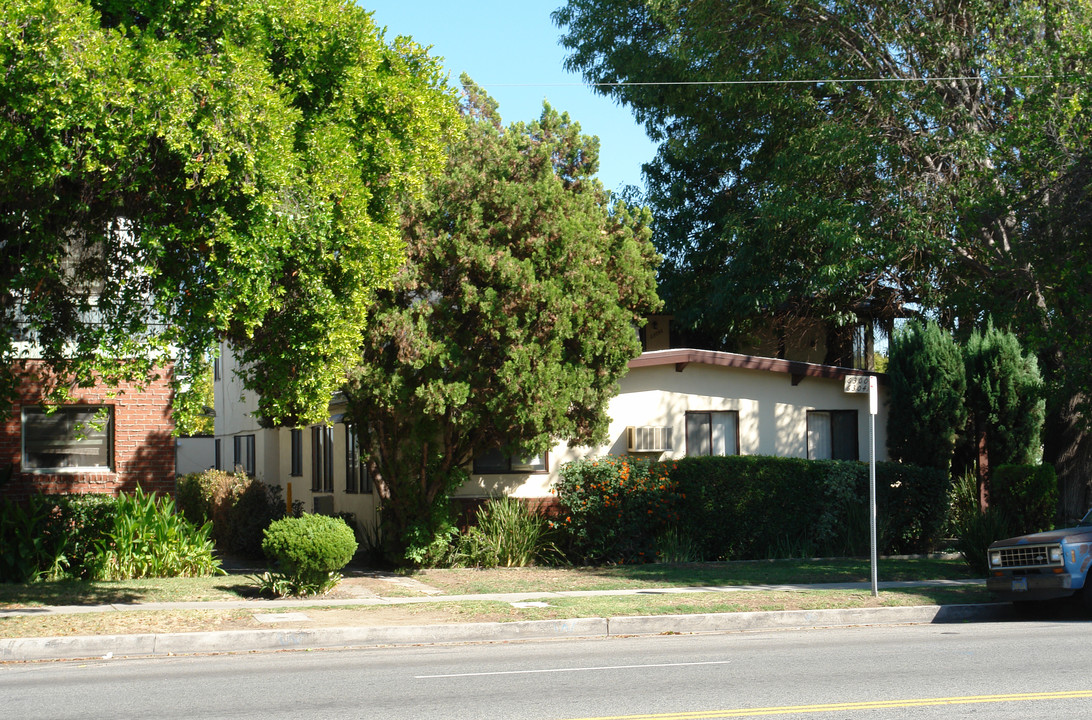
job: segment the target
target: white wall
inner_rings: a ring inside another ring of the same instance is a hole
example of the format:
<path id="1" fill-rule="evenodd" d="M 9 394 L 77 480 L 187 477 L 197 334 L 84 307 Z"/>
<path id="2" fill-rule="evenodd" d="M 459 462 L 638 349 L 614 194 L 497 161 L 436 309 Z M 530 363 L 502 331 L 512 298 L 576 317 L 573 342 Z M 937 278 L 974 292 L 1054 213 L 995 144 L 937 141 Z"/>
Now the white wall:
<path id="1" fill-rule="evenodd" d="M 690 363 L 680 373 L 673 364 L 633 368 L 619 382 L 619 394 L 611 400 L 607 410 L 611 420 L 606 444 L 593 448 L 573 447 L 561 443 L 549 453 L 549 472 L 540 474 L 476 475 L 455 494 L 464 497 L 479 497 L 503 492 L 518 497 L 546 497 L 563 464 L 581 457 L 628 454 L 627 426 L 667 426 L 672 428 L 673 450 L 658 454 L 642 453 L 640 457 L 651 459 L 677 458 L 686 456 L 685 414 L 689 411 L 737 411 L 739 420 L 739 447 L 741 454 L 808 458 L 807 419 L 808 410 L 858 410 L 858 447 L 861 461 L 869 458 L 869 406 L 867 394 L 845 394 L 843 378 L 802 377 L 795 386 L 790 373 Z M 880 412 L 876 419 L 876 460 L 886 460 L 886 388 L 880 387 Z"/>

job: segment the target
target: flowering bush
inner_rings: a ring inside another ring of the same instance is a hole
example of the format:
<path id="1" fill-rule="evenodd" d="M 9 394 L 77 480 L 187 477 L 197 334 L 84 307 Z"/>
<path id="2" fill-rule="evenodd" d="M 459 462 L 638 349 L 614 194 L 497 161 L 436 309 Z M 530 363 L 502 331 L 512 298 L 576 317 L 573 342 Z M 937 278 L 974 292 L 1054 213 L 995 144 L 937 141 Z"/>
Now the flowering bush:
<path id="1" fill-rule="evenodd" d="M 563 512 L 556 525 L 567 537 L 570 554 L 585 562 L 650 562 L 657 559 L 657 539 L 678 523 L 677 502 L 681 497 L 669 475 L 671 464 L 638 460 L 624 457 L 606 457 L 576 461 L 563 466 L 555 489 Z"/>

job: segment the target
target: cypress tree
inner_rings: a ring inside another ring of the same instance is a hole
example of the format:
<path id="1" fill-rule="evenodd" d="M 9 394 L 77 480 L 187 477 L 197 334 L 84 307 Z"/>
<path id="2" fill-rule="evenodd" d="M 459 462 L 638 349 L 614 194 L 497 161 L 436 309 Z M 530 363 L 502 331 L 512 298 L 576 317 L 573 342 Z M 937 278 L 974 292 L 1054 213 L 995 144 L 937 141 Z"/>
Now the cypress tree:
<path id="1" fill-rule="evenodd" d="M 891 384 L 888 426 L 888 449 L 891 457 L 905 463 L 948 470 L 959 431 L 964 427 L 968 415 L 964 402 L 966 378 L 962 356 L 951 335 L 933 322 L 923 323 L 915 320 L 909 323 L 892 337 L 888 373 Z"/>

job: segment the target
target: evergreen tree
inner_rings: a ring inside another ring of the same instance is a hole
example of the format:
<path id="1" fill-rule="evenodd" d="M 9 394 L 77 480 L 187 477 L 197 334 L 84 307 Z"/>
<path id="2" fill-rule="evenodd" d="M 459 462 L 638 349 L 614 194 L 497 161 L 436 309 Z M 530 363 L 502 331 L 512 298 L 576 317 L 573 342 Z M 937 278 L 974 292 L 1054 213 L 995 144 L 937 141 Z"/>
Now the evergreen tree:
<path id="1" fill-rule="evenodd" d="M 888 375 L 891 384 L 888 415 L 888 449 L 892 458 L 906 463 L 948 470 L 959 433 L 966 424 L 967 414 L 964 402 L 966 378 L 961 352 L 950 334 L 933 322 L 924 323 L 914 320 L 896 332 L 891 341 Z"/>
<path id="2" fill-rule="evenodd" d="M 598 140 L 581 134 L 579 125 L 546 105 L 538 121 L 503 127 L 495 102 L 465 78 L 464 127 L 451 144 L 447 171 L 431 183 L 424 199 L 409 206 L 402 221 L 408 261 L 389 289 L 379 292 L 357 369 L 345 390 L 381 503 L 381 524 L 389 558 L 396 562 L 427 560 L 427 549 L 450 528 L 448 497 L 467 477 L 466 468 L 477 455 L 496 450 L 526 456 L 544 452 L 560 439 L 584 445 L 604 441 L 608 422 L 604 411 L 629 360 L 641 352 L 635 329 L 658 306 L 648 212 L 613 200 L 596 179 Z"/>
<path id="3" fill-rule="evenodd" d="M 980 488 L 988 488 L 989 469 L 1000 465 L 1035 463 L 1040 454 L 1045 402 L 1042 396 L 1042 382 L 1035 357 L 1024 354 L 1016 335 L 997 329 L 990 322 L 984 331 L 973 332 L 964 348 L 967 383 L 967 405 L 970 411 L 969 440 L 975 449 L 977 472 Z M 988 489 L 982 492 L 982 502 L 988 502 Z"/>

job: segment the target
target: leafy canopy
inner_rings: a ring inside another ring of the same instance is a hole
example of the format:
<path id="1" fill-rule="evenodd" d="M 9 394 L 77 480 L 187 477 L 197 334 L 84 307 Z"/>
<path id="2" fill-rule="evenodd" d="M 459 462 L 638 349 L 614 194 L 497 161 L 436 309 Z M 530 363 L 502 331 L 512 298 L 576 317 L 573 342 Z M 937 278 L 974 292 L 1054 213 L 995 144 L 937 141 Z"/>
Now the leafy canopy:
<path id="1" fill-rule="evenodd" d="M 559 439 L 586 445 L 604 440 L 608 422 L 604 409 L 629 361 L 640 352 L 636 331 L 646 314 L 658 308 L 648 212 L 614 200 L 596 179 L 598 140 L 581 134 L 579 125 L 546 104 L 539 120 L 503 127 L 495 102 L 464 77 L 463 125 L 452 139 L 447 169 L 431 181 L 425 197 L 409 205 L 403 221 L 408 260 L 390 288 L 378 293 L 375 309 L 347 395 L 381 497 L 387 539 L 405 549 L 412 535 L 427 544 L 441 528 L 447 497 L 466 477 L 465 469 L 475 456 L 496 449 L 527 455 L 544 452 Z"/>
<path id="2" fill-rule="evenodd" d="M 395 272 L 402 260 L 395 199 L 419 189 L 425 173 L 442 162 L 441 134 L 455 112 L 438 63 L 408 39 L 384 40 L 365 10 L 339 0 L 183 0 L 16 0 L 0 6 L 0 165 L 0 245 L 6 262 L 0 266 L 0 387 L 9 403 L 25 369 L 12 362 L 38 353 L 58 375 L 51 378 L 54 399 L 63 399 L 70 386 L 148 380 L 159 365 L 174 357 L 181 389 L 195 386 L 219 340 L 230 340 L 244 364 L 244 385 L 259 394 L 259 412 L 270 424 L 318 421 L 360 341 L 371 292 Z M 198 401 L 179 404 L 192 413 Z"/>
<path id="3" fill-rule="evenodd" d="M 570 0 L 554 16 L 570 54 L 567 64 L 610 96 L 630 107 L 659 145 L 657 157 L 645 167 L 649 202 L 657 216 L 655 243 L 664 256 L 661 290 L 677 321 L 714 346 L 727 344 L 756 327 L 810 316 L 836 325 L 860 316 L 887 319 L 918 310 L 965 336 L 992 316 L 1039 356 L 1049 399 L 1046 456 L 1072 488 L 1085 488 L 1066 500 L 1069 507 L 1087 508 L 1092 467 L 1092 397 L 1086 384 L 1092 361 L 1090 214 L 1092 203 L 1092 84 L 1092 1 L 1036 0 L 891 3 L 867 0 Z"/>

